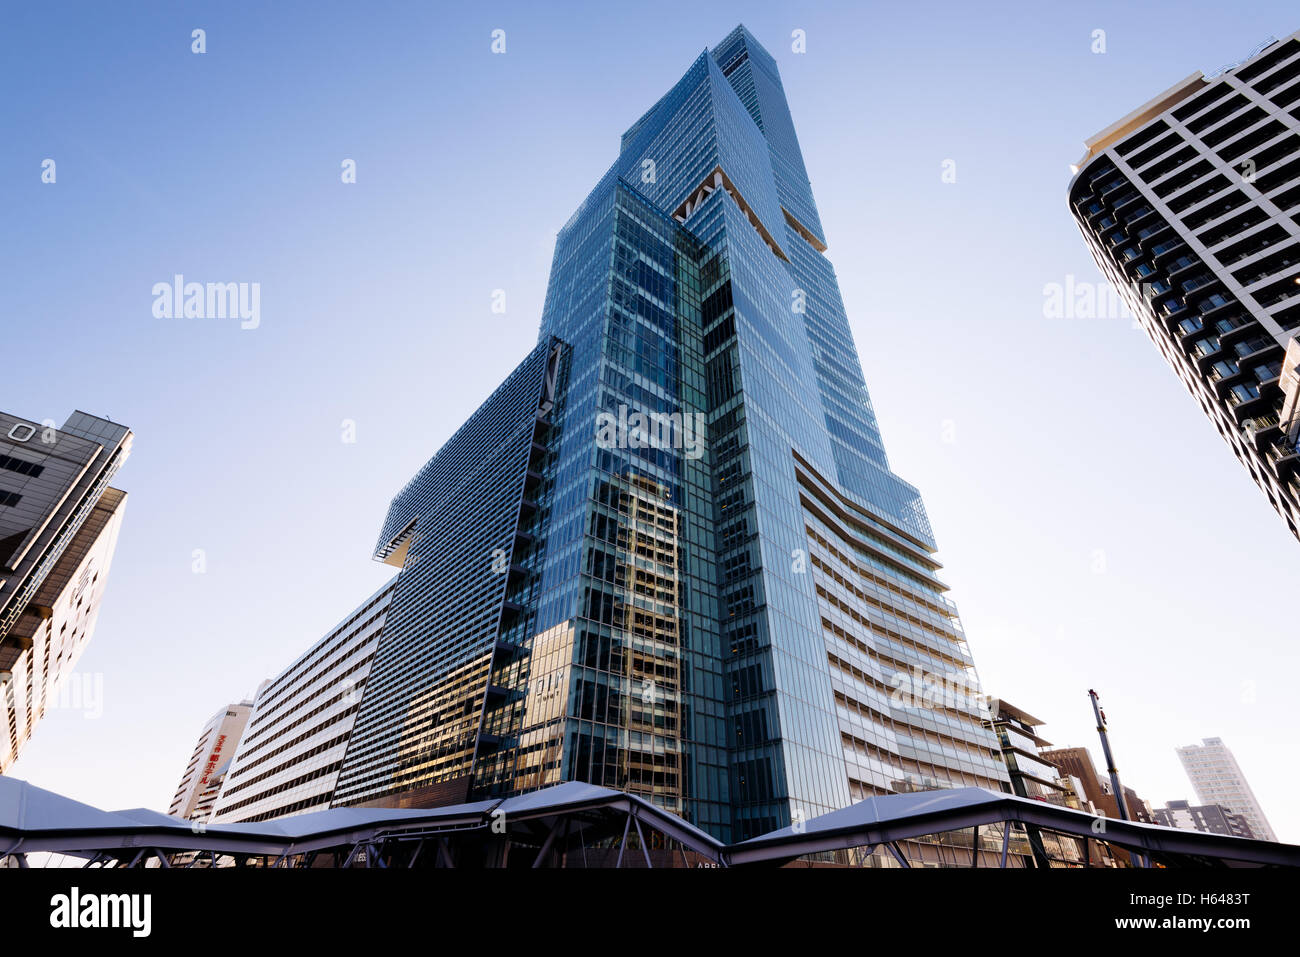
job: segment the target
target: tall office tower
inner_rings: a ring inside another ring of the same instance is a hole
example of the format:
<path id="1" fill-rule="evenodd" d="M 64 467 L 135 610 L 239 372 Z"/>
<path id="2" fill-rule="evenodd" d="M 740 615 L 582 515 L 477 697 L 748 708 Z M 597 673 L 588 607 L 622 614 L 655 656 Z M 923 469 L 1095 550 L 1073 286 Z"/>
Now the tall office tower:
<path id="1" fill-rule="evenodd" d="M 0 413 L 0 721 L 0 774 L 11 766 L 47 708 L 61 701 L 88 714 L 101 705 L 86 696 L 98 694 L 97 685 L 68 680 L 94 630 L 125 506 L 126 494 L 107 485 L 131 450 L 132 433 L 124 426 L 76 411 L 60 429 Z"/>
<path id="2" fill-rule="evenodd" d="M 1243 818 L 1256 838 L 1273 841 L 1277 839 L 1234 756 L 1220 738 L 1206 738 L 1201 745 L 1193 745 L 1177 748 L 1177 753 L 1202 805 L 1216 804 Z"/>
<path id="3" fill-rule="evenodd" d="M 1300 324 L 1300 37 L 1298 33 L 1211 77 L 1195 73 L 1087 141 L 1087 150 L 1069 187 L 1070 207 L 1093 256 L 1195 399 L 1297 537 L 1300 533 L 1300 481 L 1297 446 L 1300 435 L 1300 345 L 1294 340 Z"/>
<path id="4" fill-rule="evenodd" d="M 983 720 L 972 658 L 933 556 L 935 543 L 918 492 L 889 469 L 774 59 L 741 27 L 697 58 L 678 82 L 622 136 L 619 157 L 560 232 L 536 349 L 393 501 L 375 554 L 403 567 L 336 792 L 336 804 L 414 803 L 506 794 L 576 778 L 638 793 L 725 839 L 744 838 L 878 794 L 935 787 L 1009 784 L 995 737 Z M 949 690 L 922 701 L 904 691 L 925 680 Z"/>
<path id="5" fill-rule="evenodd" d="M 255 697 L 253 710 L 213 804 L 212 823 L 255 822 L 328 807 L 369 674 L 396 580 L 392 580 L 375 592 L 275 678 L 262 684 Z"/>
<path id="6" fill-rule="evenodd" d="M 253 706 L 251 699 L 225 706 L 213 715 L 203 728 L 168 811 L 170 815 L 197 820 L 196 809 L 214 777 L 235 753 Z"/>

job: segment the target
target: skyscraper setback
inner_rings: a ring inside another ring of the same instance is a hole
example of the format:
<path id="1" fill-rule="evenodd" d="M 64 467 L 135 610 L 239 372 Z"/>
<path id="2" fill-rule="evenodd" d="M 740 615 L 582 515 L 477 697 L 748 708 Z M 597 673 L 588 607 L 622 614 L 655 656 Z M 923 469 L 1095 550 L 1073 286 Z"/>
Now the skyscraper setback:
<path id="1" fill-rule="evenodd" d="M 1295 536 L 1300 537 L 1300 346 L 1295 337 L 1300 325 L 1300 36 L 1298 32 L 1212 78 L 1195 73 L 1090 139 L 1069 190 L 1070 208 L 1099 267 L 1121 294 L 1161 352 Z"/>
<path id="2" fill-rule="evenodd" d="M 933 536 L 918 491 L 891 471 L 875 419 L 775 60 L 740 26 L 690 68 L 623 136 L 618 158 L 558 235 L 537 348 L 392 501 L 375 556 L 401 568 L 336 786 L 334 804 L 431 804 L 511 794 L 569 780 L 584 780 L 640 794 L 726 840 L 742 839 L 879 794 L 939 787 L 1007 784 L 996 738 L 983 720 L 972 656 L 935 561 Z M 910 694 L 918 678 L 949 689 L 937 700 Z"/>

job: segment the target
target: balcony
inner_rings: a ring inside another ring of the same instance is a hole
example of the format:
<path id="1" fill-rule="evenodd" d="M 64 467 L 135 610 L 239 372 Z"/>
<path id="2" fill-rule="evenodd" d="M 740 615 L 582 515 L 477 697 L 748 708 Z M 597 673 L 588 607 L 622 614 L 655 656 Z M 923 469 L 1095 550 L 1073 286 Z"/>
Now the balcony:
<path id="1" fill-rule="evenodd" d="M 1110 204 L 1116 215 L 1120 215 L 1120 210 L 1129 204 L 1141 199 L 1141 194 L 1136 190 L 1131 190 L 1115 198 Z"/>
<path id="2" fill-rule="evenodd" d="M 1168 223 L 1161 222 L 1145 226 L 1134 233 L 1134 237 L 1142 243 L 1162 234 L 1171 229 Z"/>
<path id="3" fill-rule="evenodd" d="M 1226 401 L 1239 425 L 1255 414 L 1269 409 L 1272 401 L 1253 380 L 1235 384 L 1229 388 L 1225 397 Z"/>
<path id="4" fill-rule="evenodd" d="M 1154 244 L 1149 250 L 1154 262 L 1159 265 L 1162 258 L 1167 254 L 1178 250 L 1187 249 L 1186 244 L 1181 238 L 1174 238 Z"/>
<path id="5" fill-rule="evenodd" d="M 1122 219 L 1126 227 L 1131 230 L 1140 222 L 1155 212 L 1154 208 L 1147 204 L 1143 203 Z"/>
<path id="6" fill-rule="evenodd" d="M 1166 280 L 1162 279 L 1158 279 L 1149 283 L 1142 284 L 1142 294 L 1148 302 L 1153 302 L 1160 297 L 1173 291 L 1173 286 Z"/>
<path id="7" fill-rule="evenodd" d="M 1257 451 L 1264 452 L 1275 442 L 1282 438 L 1282 433 L 1278 417 L 1270 413 L 1262 413 L 1252 417 L 1246 431 L 1248 440 Z"/>
<path id="8" fill-rule="evenodd" d="M 1190 293 L 1197 289 L 1208 286 L 1219 281 L 1218 277 L 1207 271 L 1195 275 L 1188 279 L 1182 281 L 1180 285 L 1184 293 Z"/>
<path id="9" fill-rule="evenodd" d="M 1231 359 L 1221 359 L 1214 362 L 1207 371 L 1208 377 L 1217 384 L 1222 384 L 1230 381 L 1242 375 L 1242 371 L 1236 362 Z"/>
<path id="10" fill-rule="evenodd" d="M 1196 306 L 1197 310 L 1203 318 L 1210 317 L 1216 310 L 1233 305 L 1236 301 L 1221 293 L 1213 293 L 1198 302 Z"/>
<path id="11" fill-rule="evenodd" d="M 1242 366 L 1258 360 L 1272 350 L 1280 350 L 1282 346 L 1274 339 L 1267 336 L 1259 336 L 1237 343 L 1232 347 Z"/>
<path id="12" fill-rule="evenodd" d="M 1213 328 L 1220 336 L 1222 341 L 1227 344 L 1248 334 L 1248 330 L 1254 329 L 1258 331 L 1257 324 L 1253 318 L 1240 314 L 1234 314 L 1214 320 Z"/>
<path id="13" fill-rule="evenodd" d="M 1171 334 L 1184 321 L 1188 318 L 1199 319 L 1191 314 L 1185 303 L 1178 299 L 1174 298 L 1162 303 L 1157 313 L 1164 322 Z"/>
<path id="14" fill-rule="evenodd" d="M 1219 353 L 1222 347 L 1219 338 L 1215 335 L 1211 334 L 1194 340 L 1183 340 L 1188 348 L 1194 361 L 1206 359 Z"/>
<path id="15" fill-rule="evenodd" d="M 1267 456 L 1279 477 L 1285 480 L 1294 477 L 1300 469 L 1300 451 L 1297 447 L 1296 443 L 1287 441 L 1283 436 L 1267 447 Z"/>

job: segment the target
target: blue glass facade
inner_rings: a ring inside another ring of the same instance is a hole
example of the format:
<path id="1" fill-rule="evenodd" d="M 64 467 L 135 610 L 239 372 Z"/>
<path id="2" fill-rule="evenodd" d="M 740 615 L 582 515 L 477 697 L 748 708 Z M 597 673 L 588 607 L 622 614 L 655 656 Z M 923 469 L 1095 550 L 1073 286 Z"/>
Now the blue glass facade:
<path id="1" fill-rule="evenodd" d="M 474 794 L 504 794 L 576 779 L 634 791 L 727 840 L 741 839 L 840 807 L 866 795 L 914 788 L 1006 783 L 995 738 L 968 696 L 913 708 L 899 693 L 919 673 L 974 688 L 973 664 L 933 558 L 934 542 L 919 495 L 889 469 L 775 62 L 742 26 L 694 62 L 674 87 L 623 135 L 618 158 L 558 235 L 537 351 L 521 370 L 561 345 L 553 408 L 535 431 L 524 415 L 510 434 L 531 432 L 502 473 L 529 503 L 495 527 L 485 511 L 474 527 L 491 527 L 459 561 L 482 564 L 482 549 L 509 537 L 510 572 L 476 592 L 466 572 L 443 565 L 412 593 L 434 592 L 461 619 L 481 607 L 483 628 L 466 637 L 426 611 L 411 632 L 402 631 L 402 590 L 394 598 L 391 668 L 417 647 L 473 672 L 472 687 L 484 687 L 476 742 L 462 735 L 461 764 Z M 404 531 L 425 521 L 431 476 L 423 473 L 396 500 L 381 538 L 380 557 L 399 558 Z M 389 703 L 387 723 L 369 728 L 391 735 L 401 709 Z M 514 423 L 516 415 L 495 413 L 484 421 Z M 421 733 L 442 739 L 424 715 Z"/>
<path id="2" fill-rule="evenodd" d="M 392 803 L 395 796 L 408 803 L 463 800 L 468 792 L 488 691 L 487 681 L 504 615 L 508 614 L 505 592 L 516 574 L 511 560 L 520 540 L 520 527 L 532 507 L 529 495 L 537 435 L 553 408 L 554 385 L 564 352 L 560 343 L 541 342 L 481 407 L 394 498 L 376 548 L 376 557 L 402 566 L 335 789 L 334 804 Z"/>

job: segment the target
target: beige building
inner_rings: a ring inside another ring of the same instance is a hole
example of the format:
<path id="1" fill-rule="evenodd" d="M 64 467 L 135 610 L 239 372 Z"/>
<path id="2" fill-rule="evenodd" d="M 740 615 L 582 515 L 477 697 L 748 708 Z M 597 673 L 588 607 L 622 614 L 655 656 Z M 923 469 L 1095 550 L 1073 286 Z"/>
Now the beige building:
<path id="1" fill-rule="evenodd" d="M 0 735 L 0 774 L 12 763 L 47 710 L 56 707 L 75 709 L 89 719 L 102 715 L 102 676 L 74 674 L 74 670 L 95 629 L 127 497 L 125 492 L 109 488 L 105 492 L 32 600 L 28 613 L 18 620 L 9 638 L 18 637 L 28 646 L 0 675 L 0 698 L 8 726 L 6 735 Z"/>
<path id="2" fill-rule="evenodd" d="M 1272 841 L 1278 840 L 1234 756 L 1220 738 L 1205 738 L 1201 744 L 1176 748 L 1179 757 L 1201 805 L 1218 805 L 1232 814 L 1243 818 L 1254 836 L 1261 839 Z"/>
<path id="3" fill-rule="evenodd" d="M 253 706 L 251 699 L 223 707 L 205 725 L 179 784 L 168 811 L 172 815 L 194 820 L 206 820 L 216 796 L 208 793 L 217 775 L 235 754 Z"/>
<path id="4" fill-rule="evenodd" d="M 102 714 L 102 676 L 74 674 L 74 668 L 94 632 L 125 507 L 126 493 L 107 486 L 130 452 L 133 436 L 128 427 L 77 411 L 59 428 L 0 413 L 0 775 L 10 768 L 49 708 L 73 708 L 89 719 Z"/>

